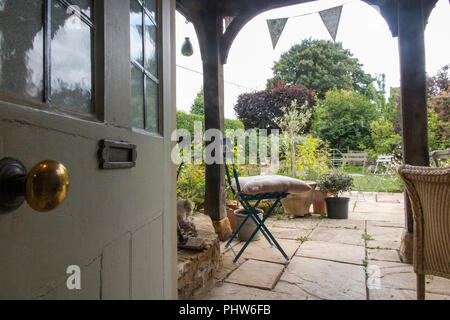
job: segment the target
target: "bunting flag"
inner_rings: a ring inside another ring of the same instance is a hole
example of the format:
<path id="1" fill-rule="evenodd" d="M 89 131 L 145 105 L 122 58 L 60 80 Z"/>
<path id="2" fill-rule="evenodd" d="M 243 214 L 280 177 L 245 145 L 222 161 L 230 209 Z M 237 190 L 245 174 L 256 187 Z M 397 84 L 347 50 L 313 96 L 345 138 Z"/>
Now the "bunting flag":
<path id="1" fill-rule="evenodd" d="M 331 8 L 326 10 L 320 11 L 319 14 L 324 24 L 333 40 L 334 41 L 335 41 L 339 24 L 341 15 L 342 9 L 343 6 L 339 6 L 337 7 Z"/>
<path id="2" fill-rule="evenodd" d="M 281 18 L 279 19 L 271 19 L 267 20 L 267 23 L 273 46 L 274 50 L 287 22 L 288 18 Z"/>

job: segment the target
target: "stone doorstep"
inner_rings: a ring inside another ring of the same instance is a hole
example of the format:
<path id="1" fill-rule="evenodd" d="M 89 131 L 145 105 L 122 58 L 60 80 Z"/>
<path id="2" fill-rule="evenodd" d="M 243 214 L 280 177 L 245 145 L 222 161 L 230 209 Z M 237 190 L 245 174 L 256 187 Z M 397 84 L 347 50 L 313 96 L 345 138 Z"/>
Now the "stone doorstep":
<path id="1" fill-rule="evenodd" d="M 275 285 L 281 276 L 284 269 L 284 266 L 280 264 L 263 261 L 253 260 L 251 259 L 246 261 L 229 276 L 225 281 L 226 282 L 263 289 L 269 290 L 273 289 Z"/>

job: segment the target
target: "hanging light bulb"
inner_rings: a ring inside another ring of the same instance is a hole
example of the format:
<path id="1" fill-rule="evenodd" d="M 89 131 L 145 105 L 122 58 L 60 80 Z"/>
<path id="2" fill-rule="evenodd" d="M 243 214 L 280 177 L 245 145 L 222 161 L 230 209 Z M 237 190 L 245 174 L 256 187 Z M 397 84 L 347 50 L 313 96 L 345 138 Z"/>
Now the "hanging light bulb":
<path id="1" fill-rule="evenodd" d="M 185 40 L 182 46 L 181 51 L 184 56 L 192 56 L 193 52 L 193 47 L 190 41 L 189 37 L 185 37 Z"/>

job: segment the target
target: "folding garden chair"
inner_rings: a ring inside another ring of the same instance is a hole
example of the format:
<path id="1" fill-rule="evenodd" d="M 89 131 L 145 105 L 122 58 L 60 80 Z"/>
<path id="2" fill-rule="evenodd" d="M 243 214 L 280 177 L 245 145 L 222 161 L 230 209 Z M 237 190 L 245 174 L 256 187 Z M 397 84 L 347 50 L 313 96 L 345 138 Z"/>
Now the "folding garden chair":
<path id="1" fill-rule="evenodd" d="M 235 255 L 233 263 L 236 263 L 247 247 L 256 235 L 259 230 L 273 248 L 274 245 L 278 250 L 289 263 L 289 258 L 279 244 L 265 225 L 265 221 L 269 218 L 273 211 L 283 198 L 284 198 L 291 192 L 303 192 L 311 189 L 308 185 L 297 179 L 286 177 L 273 175 L 265 175 L 239 178 L 234 161 L 234 153 L 226 151 L 231 147 L 231 143 L 225 140 L 223 152 L 226 175 L 229 187 L 237 200 L 241 203 L 247 214 L 247 215 L 227 243 L 225 248 L 230 247 Z M 239 252 L 236 254 L 231 244 L 238 234 L 241 229 L 250 218 L 256 225 L 255 229 Z M 274 202 L 262 219 L 259 218 L 256 208 L 262 200 L 274 200 Z M 227 159 L 232 159 L 232 168 L 234 179 L 231 178 L 230 171 L 227 163 Z M 253 206 L 249 203 L 252 201 L 257 201 Z"/>
<path id="2" fill-rule="evenodd" d="M 377 183 L 375 187 L 374 188 L 373 192 L 376 192 L 377 189 L 380 185 L 387 193 L 387 191 L 386 187 L 382 184 L 382 182 L 387 174 L 388 175 L 392 165 L 393 157 L 393 156 L 388 155 L 384 155 L 382 156 L 378 156 L 373 174 L 373 176 L 377 178 Z M 383 165 L 386 169 L 382 172 L 381 172 Z"/>

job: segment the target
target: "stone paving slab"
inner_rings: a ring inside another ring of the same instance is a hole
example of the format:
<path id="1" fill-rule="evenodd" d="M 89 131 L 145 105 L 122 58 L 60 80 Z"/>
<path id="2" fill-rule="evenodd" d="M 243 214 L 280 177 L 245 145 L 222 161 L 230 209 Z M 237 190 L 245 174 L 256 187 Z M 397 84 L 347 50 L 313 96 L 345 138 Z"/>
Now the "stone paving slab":
<path id="1" fill-rule="evenodd" d="M 370 228 L 383 227 L 389 227 L 404 228 L 405 224 L 404 222 L 400 222 L 386 221 L 367 221 L 367 228 L 372 229 Z"/>
<path id="2" fill-rule="evenodd" d="M 402 228 L 394 227 L 375 227 L 371 224 L 368 222 L 367 230 L 367 234 L 368 234 L 374 239 L 372 240 L 381 241 L 400 241 L 403 230 Z"/>
<path id="3" fill-rule="evenodd" d="M 235 263 L 233 263 L 234 256 L 233 252 L 230 250 L 222 254 L 222 260 L 223 266 L 219 273 L 216 275 L 216 279 L 221 281 L 222 280 L 223 280 L 235 270 L 241 266 L 246 260 L 247 259 L 241 259 Z"/>
<path id="4" fill-rule="evenodd" d="M 367 248 L 372 249 L 380 249 L 378 248 L 384 249 L 399 250 L 400 248 L 401 242 L 399 241 L 390 241 L 386 240 L 382 241 L 372 240 L 367 242 Z"/>
<path id="5" fill-rule="evenodd" d="M 293 296 L 280 292 L 259 289 L 225 282 L 226 283 L 219 283 L 209 292 L 205 298 L 207 300 L 270 300 L 286 300 L 293 299 Z"/>
<path id="6" fill-rule="evenodd" d="M 328 260 L 333 261 L 362 265 L 365 258 L 365 248 L 361 246 L 349 245 L 345 244 L 325 242 L 319 241 L 306 241 L 301 245 L 299 250 L 297 251 L 296 256 Z"/>
<path id="7" fill-rule="evenodd" d="M 228 282 L 248 286 L 264 289 L 272 289 L 276 283 L 279 279 L 284 268 L 284 266 L 280 264 L 263 261 L 253 260 L 247 260 L 237 269 L 224 281 Z"/>
<path id="8" fill-rule="evenodd" d="M 307 293 L 320 299 L 339 300 L 357 300 L 366 299 L 365 276 L 364 268 L 360 266 L 342 263 L 301 257 L 295 256 L 286 269 L 280 280 L 297 285 Z"/>
<path id="9" fill-rule="evenodd" d="M 398 251 L 396 250 L 376 249 L 367 249 L 368 257 L 369 260 L 379 260 L 384 261 L 401 262 Z"/>
<path id="10" fill-rule="evenodd" d="M 401 242 L 401 236 L 403 232 L 403 228 L 393 227 L 378 227 L 368 222 L 367 229 L 367 234 L 371 236 L 372 240 L 367 241 L 367 248 L 377 248 L 399 250 Z"/>
<path id="11" fill-rule="evenodd" d="M 252 259 L 284 264 L 288 263 L 281 253 L 275 246 L 271 247 L 268 242 L 263 236 L 259 241 L 252 241 L 245 250 L 241 257 L 245 259 Z M 276 239 L 279 244 L 289 258 L 292 258 L 299 247 L 301 243 L 295 240 L 281 239 Z M 234 248 L 236 254 L 240 250 L 244 243 L 245 242 L 241 242 L 238 246 Z"/>
<path id="12" fill-rule="evenodd" d="M 282 228 L 309 229 L 311 230 L 315 228 L 319 224 L 320 220 L 316 215 L 314 215 L 310 217 L 299 217 L 292 219 L 287 219 L 285 218 L 277 220 L 278 219 L 270 219 L 268 223 L 265 224 L 269 227 L 278 228 Z"/>
<path id="13" fill-rule="evenodd" d="M 374 289 L 369 289 L 369 300 L 416 300 L 417 298 L 416 291 L 414 290 L 394 289 L 388 288 L 384 288 L 380 290 Z M 425 300 L 450 300 L 450 296 L 446 295 L 435 294 L 427 292 L 425 296 Z"/>
<path id="14" fill-rule="evenodd" d="M 303 238 L 308 236 L 312 231 L 312 228 L 311 230 L 307 229 L 301 229 L 281 228 L 272 228 L 274 227 L 270 228 L 269 229 L 276 240 L 277 239 L 287 239 L 296 240 L 300 238 L 301 237 Z"/>
<path id="15" fill-rule="evenodd" d="M 382 261 L 369 261 L 368 266 L 375 278 L 379 274 L 381 290 L 387 289 L 406 290 L 416 291 L 416 275 L 413 270 L 413 266 L 408 264 Z M 439 295 L 450 295 L 450 280 L 448 279 L 426 275 L 426 292 L 433 293 Z"/>
<path id="16" fill-rule="evenodd" d="M 365 230 L 365 221 L 360 220 L 340 219 L 322 219 L 319 224 L 320 227 L 338 228 L 351 229 L 355 229 Z"/>
<path id="17" fill-rule="evenodd" d="M 288 296 L 287 300 L 319 300 L 321 299 L 317 297 L 308 293 L 304 290 L 298 285 L 294 283 L 290 283 L 283 281 L 279 280 L 277 284 L 273 290 L 273 291 L 281 294 L 285 294 Z"/>
<path id="18" fill-rule="evenodd" d="M 364 240 L 362 239 L 362 235 L 365 231 L 358 229 L 359 230 L 349 229 L 321 227 L 319 226 L 312 232 L 310 236 L 310 240 L 317 241 L 321 241 L 333 243 L 338 243 L 354 245 L 364 246 Z"/>
<path id="19" fill-rule="evenodd" d="M 387 213 L 382 209 L 378 209 L 378 211 L 360 212 L 349 212 L 349 219 L 355 220 L 378 221 L 392 221 L 398 224 L 403 223 L 404 223 L 404 217 L 403 215 L 399 215 L 398 211 L 403 211 L 403 209 L 398 209 L 397 212 Z"/>

